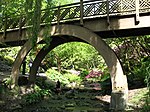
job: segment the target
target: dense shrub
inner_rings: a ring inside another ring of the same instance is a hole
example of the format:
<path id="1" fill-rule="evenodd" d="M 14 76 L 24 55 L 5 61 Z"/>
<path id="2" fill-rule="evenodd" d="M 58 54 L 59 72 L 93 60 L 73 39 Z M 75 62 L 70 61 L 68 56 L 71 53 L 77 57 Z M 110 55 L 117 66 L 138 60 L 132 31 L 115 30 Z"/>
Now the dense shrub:
<path id="1" fill-rule="evenodd" d="M 9 56 L 4 56 L 4 58 L 8 65 L 12 65 L 15 59 Z"/>
<path id="2" fill-rule="evenodd" d="M 28 105 L 36 103 L 41 102 L 42 98 L 43 100 L 45 96 L 51 96 L 51 91 L 46 89 L 42 89 L 37 86 L 34 86 L 34 92 L 29 93 L 22 96 L 22 98 L 24 102 L 25 105 Z"/>
<path id="3" fill-rule="evenodd" d="M 65 73 L 64 76 L 65 77 L 70 81 L 68 82 L 75 82 L 80 83 L 82 81 L 80 77 L 81 76 L 75 75 L 77 74 Z"/>
<path id="4" fill-rule="evenodd" d="M 57 82 L 59 80 L 62 84 L 63 85 L 69 84 L 69 80 L 63 75 L 59 72 L 53 69 L 48 69 L 46 72 L 47 77 L 51 80 L 55 82 Z"/>
<path id="5" fill-rule="evenodd" d="M 80 76 L 83 80 L 89 73 L 89 71 L 87 70 L 83 70 L 80 72 Z"/>

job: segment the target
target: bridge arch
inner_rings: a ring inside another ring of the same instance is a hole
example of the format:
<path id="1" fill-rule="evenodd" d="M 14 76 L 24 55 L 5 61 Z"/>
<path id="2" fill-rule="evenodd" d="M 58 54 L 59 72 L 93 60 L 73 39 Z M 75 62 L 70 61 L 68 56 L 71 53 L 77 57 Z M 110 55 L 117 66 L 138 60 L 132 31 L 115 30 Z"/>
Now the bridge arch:
<path id="1" fill-rule="evenodd" d="M 29 74 L 29 83 L 32 84 L 35 82 L 36 76 L 38 69 L 38 68 L 40 65 L 40 64 L 45 57 L 51 50 L 60 45 L 68 42 L 77 42 L 75 41 L 79 42 L 83 42 L 84 41 L 80 39 L 75 37 L 69 37 L 67 38 L 58 36 L 54 36 L 50 38 L 52 38 L 52 40 L 50 46 L 47 47 L 46 45 L 40 50 L 36 56 L 36 57 L 33 62 L 32 65 L 32 66 L 29 72 L 30 76 Z"/>
<path id="2" fill-rule="evenodd" d="M 126 103 L 128 92 L 128 88 L 126 76 L 124 74 L 120 63 L 117 57 L 113 51 L 102 39 L 102 38 L 88 29 L 80 26 L 72 25 L 55 25 L 57 26 L 52 26 L 50 30 L 50 34 L 55 38 L 58 36 L 66 36 L 64 35 L 70 36 L 66 38 L 74 37 L 78 38 L 90 44 L 96 48 L 96 49 L 101 55 L 104 59 L 107 65 L 111 76 L 112 88 L 112 94 L 117 92 L 118 93 L 120 92 L 124 94 L 121 97 L 119 102 L 115 98 L 119 96 L 113 95 L 111 98 L 111 104 L 114 104 L 110 107 L 114 108 L 117 106 L 115 105 L 120 105 L 119 103 L 121 103 L 121 98 L 123 98 Z M 31 48 L 31 47 L 29 40 L 23 47 L 19 53 L 15 62 L 14 66 L 12 70 L 12 74 L 17 78 L 17 76 L 19 73 L 19 69 L 21 65 L 21 61 L 23 61 L 23 59 L 27 54 Z M 34 65 L 41 62 L 42 60 L 51 49 L 62 43 L 68 42 L 67 41 L 67 39 L 59 43 L 53 45 L 46 50 L 48 51 L 44 51 L 44 49 L 41 50 L 34 61 L 33 64 Z M 31 72 L 30 70 L 31 75 L 35 75 L 36 73 L 37 72 L 33 71 L 38 69 L 38 66 L 32 66 L 36 68 L 31 68 Z M 43 30 L 45 29 L 41 30 L 41 33 L 45 31 Z M 29 79 L 32 81 L 35 79 L 31 79 Z M 72 40 L 70 39 L 70 41 L 74 41 Z M 29 45 L 30 47 L 28 47 Z M 29 77 L 31 78 L 31 76 Z M 40 42 L 40 39 L 39 40 Z M 38 60 L 39 59 L 41 60 Z M 20 63 L 17 63 L 18 62 Z"/>

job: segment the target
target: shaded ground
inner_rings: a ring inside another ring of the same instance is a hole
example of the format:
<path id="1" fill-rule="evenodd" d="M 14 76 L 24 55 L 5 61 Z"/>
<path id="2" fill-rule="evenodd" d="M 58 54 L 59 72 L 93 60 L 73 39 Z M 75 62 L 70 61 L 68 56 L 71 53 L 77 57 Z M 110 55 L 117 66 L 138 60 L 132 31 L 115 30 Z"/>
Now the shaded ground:
<path id="1" fill-rule="evenodd" d="M 87 89 L 80 89 L 68 90 L 64 89 L 60 95 L 53 94 L 53 97 L 46 97 L 42 100 L 34 104 L 25 105 L 22 101 L 20 96 L 11 96 L 11 93 L 7 94 L 3 94 L 0 99 L 0 112 L 109 112 L 109 109 L 110 95 L 101 95 L 104 93 L 100 91 L 102 90 L 95 90 L 95 88 L 91 89 L 85 88 Z M 133 100 L 135 96 L 136 96 L 142 91 L 147 91 L 147 89 L 145 88 L 141 88 L 139 89 L 129 90 L 129 100 L 130 106 L 128 110 L 128 112 L 140 112 L 140 111 L 142 108 L 144 98 L 139 101 L 138 102 Z"/>
<path id="2" fill-rule="evenodd" d="M 63 95 L 55 96 L 52 98 L 46 100 L 42 102 L 41 101 L 42 105 L 38 106 L 38 109 L 36 106 L 33 110 L 32 106 L 31 106 L 30 110 L 31 108 L 32 110 L 38 112 L 36 111 L 42 110 L 40 111 L 42 112 L 43 110 L 40 109 L 44 108 L 44 112 L 50 112 L 48 111 L 54 112 L 79 112 L 83 111 L 82 112 L 86 111 L 91 112 L 99 112 L 103 111 L 103 112 L 107 111 L 109 105 L 110 104 L 106 102 L 98 99 L 94 96 L 96 95 L 100 95 L 98 91 L 80 91 L 80 94 L 79 92 L 78 94 L 79 91 L 76 91 L 76 89 L 74 94 L 67 94 Z M 45 111 L 46 109 L 47 111 Z"/>
<path id="3" fill-rule="evenodd" d="M 104 94 L 103 90 L 102 92 L 99 86 L 95 87 L 97 88 L 91 86 L 92 84 L 85 84 L 88 85 L 86 88 L 78 89 L 73 90 L 75 91 L 69 90 L 64 89 L 60 95 L 53 94 L 53 97 L 46 97 L 42 100 L 34 104 L 25 105 L 22 101 L 20 96 L 12 94 L 14 91 L 12 90 L 13 92 L 7 92 L 7 94 L 0 94 L 0 112 L 109 112 L 110 95 L 104 95 Z M 140 112 L 140 110 L 142 110 L 145 99 L 144 100 L 144 95 L 141 97 L 137 98 L 138 95 L 142 93 L 140 92 L 146 93 L 144 92 L 148 90 L 145 88 L 138 88 L 140 89 L 135 89 L 129 90 L 129 105 L 128 112 Z M 0 79 L 10 74 L 9 72 L 0 72 Z M 2 67 L 4 68 L 0 71 L 8 71 L 4 69 L 9 67 Z M 98 84 L 93 84 L 95 85 L 97 85 Z"/>
<path id="4" fill-rule="evenodd" d="M 25 105 L 19 98 L 18 96 L 12 98 L 10 94 L 4 95 L 1 98 L 0 106 L 1 110 L 0 112 L 88 112 L 107 112 L 109 108 L 109 102 L 102 100 L 102 94 L 99 90 L 89 89 L 76 89 L 70 90 L 66 89 L 61 91 L 63 92 L 59 95 L 53 94 L 53 96 L 44 98 L 44 100 L 37 102 L 39 103 L 29 105 Z M 108 101 L 110 96 L 108 96 Z"/>

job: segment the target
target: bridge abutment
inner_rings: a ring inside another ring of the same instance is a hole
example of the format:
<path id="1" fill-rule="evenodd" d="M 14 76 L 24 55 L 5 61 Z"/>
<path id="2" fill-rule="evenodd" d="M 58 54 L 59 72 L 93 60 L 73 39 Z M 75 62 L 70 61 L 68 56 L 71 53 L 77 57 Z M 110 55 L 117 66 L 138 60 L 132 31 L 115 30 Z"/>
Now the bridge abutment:
<path id="1" fill-rule="evenodd" d="M 126 107 L 127 107 L 128 99 L 128 90 L 127 79 L 125 75 L 120 75 L 119 78 L 115 77 L 116 78 L 111 77 L 112 79 L 112 85 L 114 82 L 114 86 L 113 84 L 112 88 L 110 103 L 110 110 L 113 112 L 121 112 L 125 111 Z"/>
<path id="2" fill-rule="evenodd" d="M 128 99 L 127 101 L 128 98 L 127 97 L 126 91 L 112 91 L 111 96 L 110 109 L 112 112 L 116 112 L 120 111 L 120 112 L 124 111 L 127 106 Z"/>

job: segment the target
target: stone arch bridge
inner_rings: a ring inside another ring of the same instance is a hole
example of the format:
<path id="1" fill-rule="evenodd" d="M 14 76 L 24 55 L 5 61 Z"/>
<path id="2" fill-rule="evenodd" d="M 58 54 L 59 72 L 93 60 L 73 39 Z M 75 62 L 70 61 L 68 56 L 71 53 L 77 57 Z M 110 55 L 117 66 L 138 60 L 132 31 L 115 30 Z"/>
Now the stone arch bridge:
<path id="1" fill-rule="evenodd" d="M 51 11 L 52 19 L 51 26 L 47 29 L 45 27 L 45 25 L 49 25 L 45 19 L 48 14 L 46 10 L 42 10 L 41 25 L 41 29 L 38 38 L 37 43 L 43 42 L 43 36 L 46 29 L 48 31 L 48 35 L 51 35 L 52 40 L 50 46 L 46 48 L 41 49 L 33 62 L 33 65 L 31 69 L 29 78 L 30 82 L 35 82 L 36 72 L 40 63 L 47 53 L 54 48 L 59 45 L 67 42 L 78 41 L 86 42 L 94 46 L 104 59 L 108 67 L 110 72 L 112 85 L 111 106 L 109 106 L 113 109 L 125 109 L 128 97 L 128 88 L 126 76 L 123 72 L 119 60 L 111 48 L 107 45 L 103 39 L 108 38 L 112 38 L 132 36 L 146 35 L 150 34 L 150 0 L 103 0 L 105 1 L 98 0 L 94 0 L 84 2 L 81 0 L 81 2 L 62 6 L 52 8 Z M 20 70 L 21 65 L 23 61 L 29 52 L 32 48 L 30 36 L 28 34 L 28 28 L 31 27 L 31 24 L 26 24 L 26 17 L 20 17 L 14 18 L 3 18 L 4 25 L 0 25 L 0 47 L 15 46 L 23 46 L 19 52 L 12 68 L 12 75 L 14 83 L 17 84 L 18 77 Z"/>

